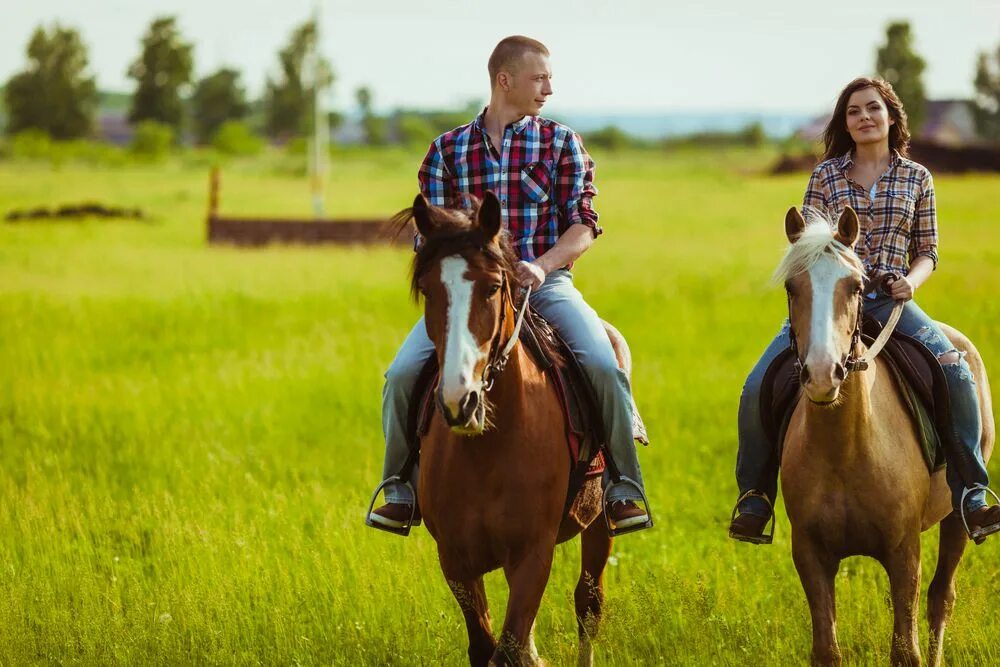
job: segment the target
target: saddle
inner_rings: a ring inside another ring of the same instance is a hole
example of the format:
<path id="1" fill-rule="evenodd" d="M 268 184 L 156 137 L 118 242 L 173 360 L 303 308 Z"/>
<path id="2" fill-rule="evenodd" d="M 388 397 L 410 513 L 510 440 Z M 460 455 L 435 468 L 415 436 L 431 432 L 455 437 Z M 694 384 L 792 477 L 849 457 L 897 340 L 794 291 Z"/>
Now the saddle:
<path id="1" fill-rule="evenodd" d="M 903 397 L 916 427 L 925 462 L 932 473 L 945 465 L 943 438 L 949 431 L 951 420 L 947 381 L 934 353 L 917 340 L 898 331 L 893 332 L 888 342 L 879 355 L 893 375 L 901 389 Z M 800 380 L 794 351 L 789 348 L 780 353 L 765 372 L 760 394 L 760 411 L 763 427 L 771 442 L 777 445 L 774 450 L 779 460 L 788 424 L 801 392 Z M 869 346 L 880 332 L 882 327 L 878 320 L 865 316 L 862 327 L 862 340 Z"/>
<path id="2" fill-rule="evenodd" d="M 519 336 L 519 343 L 524 346 L 540 369 L 548 376 L 558 395 L 565 423 L 567 439 L 567 464 L 570 468 L 570 479 L 564 511 L 564 516 L 585 481 L 602 475 L 608 466 L 603 450 L 606 444 L 605 429 L 597 396 L 580 362 L 559 334 L 539 313 L 529 306 Z M 415 463 L 419 453 L 419 440 L 427 434 L 435 409 L 434 394 L 438 384 L 439 372 L 436 356 L 432 354 L 421 371 L 411 399 L 408 424 L 410 439 L 411 460 Z M 634 438 L 642 444 L 649 444 L 645 426 L 633 400 L 632 406 Z M 406 465 L 403 470 L 408 475 L 413 465 Z"/>

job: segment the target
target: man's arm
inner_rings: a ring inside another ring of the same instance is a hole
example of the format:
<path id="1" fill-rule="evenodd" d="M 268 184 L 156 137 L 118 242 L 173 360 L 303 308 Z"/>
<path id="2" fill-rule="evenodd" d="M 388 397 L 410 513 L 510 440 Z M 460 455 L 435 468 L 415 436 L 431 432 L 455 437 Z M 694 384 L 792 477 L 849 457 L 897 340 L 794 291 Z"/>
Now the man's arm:
<path id="1" fill-rule="evenodd" d="M 570 226 L 559 238 L 554 246 L 531 263 L 521 262 L 517 268 L 517 279 L 522 286 L 530 286 L 533 290 L 540 287 L 546 276 L 550 272 L 568 265 L 580 257 L 593 244 L 595 237 L 592 227 L 582 223 L 577 223 Z"/>
<path id="2" fill-rule="evenodd" d="M 562 231 L 555 245 L 531 263 L 522 262 L 518 268 L 518 280 L 524 285 L 535 289 L 540 286 L 548 273 L 572 263 L 590 248 L 597 236 L 604 232 L 598 223 L 598 216 L 592 205 L 592 199 L 598 192 L 593 183 L 595 164 L 583 147 L 582 141 L 578 135 L 571 133 L 560 154 L 555 183 L 555 202 L 558 207 Z"/>

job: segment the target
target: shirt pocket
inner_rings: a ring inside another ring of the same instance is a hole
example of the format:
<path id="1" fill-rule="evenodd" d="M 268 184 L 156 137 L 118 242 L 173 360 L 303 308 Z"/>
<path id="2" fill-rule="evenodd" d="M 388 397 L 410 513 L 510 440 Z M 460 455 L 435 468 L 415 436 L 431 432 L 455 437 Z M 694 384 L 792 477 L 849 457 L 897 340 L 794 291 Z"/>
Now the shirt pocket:
<path id="1" fill-rule="evenodd" d="M 549 203 L 552 183 L 551 169 L 545 161 L 535 161 L 521 169 L 520 179 L 522 191 L 529 200 L 537 204 Z"/>
<path id="2" fill-rule="evenodd" d="M 884 216 L 888 227 L 896 233 L 908 233 L 913 223 L 916 201 L 911 192 L 899 190 L 889 190 L 886 194 Z"/>

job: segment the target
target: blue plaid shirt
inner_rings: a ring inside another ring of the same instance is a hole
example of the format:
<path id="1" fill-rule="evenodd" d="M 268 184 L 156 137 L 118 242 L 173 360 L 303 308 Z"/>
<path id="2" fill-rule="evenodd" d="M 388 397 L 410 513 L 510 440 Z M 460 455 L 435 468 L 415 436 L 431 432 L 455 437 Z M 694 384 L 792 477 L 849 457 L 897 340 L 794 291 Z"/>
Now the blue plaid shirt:
<path id="1" fill-rule="evenodd" d="M 591 228 L 595 236 L 603 233 L 591 200 L 598 193 L 594 185 L 594 163 L 583 147 L 581 138 L 566 126 L 537 116 L 526 116 L 505 128 L 502 146 L 493 148 L 485 127 L 484 111 L 475 120 L 440 136 L 431 145 L 419 171 L 418 178 L 420 190 L 434 206 L 465 207 L 464 195 L 473 195 L 481 199 L 491 189 L 500 200 L 504 223 L 517 254 L 523 261 L 533 261 L 549 250 L 571 225 L 581 223 Z"/>

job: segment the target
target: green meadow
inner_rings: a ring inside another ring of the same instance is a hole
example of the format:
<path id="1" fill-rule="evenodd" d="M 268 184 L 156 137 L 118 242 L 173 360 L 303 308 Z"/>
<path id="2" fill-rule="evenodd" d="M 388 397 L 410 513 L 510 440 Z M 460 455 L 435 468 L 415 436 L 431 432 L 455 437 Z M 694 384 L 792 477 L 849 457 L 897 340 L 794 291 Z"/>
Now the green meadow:
<path id="1" fill-rule="evenodd" d="M 133 166 L 0 162 L 0 211 L 91 200 L 143 209 L 149 220 L 0 224 L 0 664 L 218 664 L 459 665 L 467 662 L 464 622 L 438 568 L 434 542 L 422 527 L 406 540 L 364 527 L 363 513 L 382 469 L 380 395 L 383 372 L 420 311 L 408 296 L 408 243 L 370 248 L 284 247 L 251 250 L 206 246 L 207 162 Z M 727 539 L 726 527 L 735 497 L 736 411 L 743 378 L 784 317 L 785 297 L 767 281 L 785 246 L 783 212 L 800 201 L 808 175 L 768 176 L 771 152 L 734 150 L 597 153 L 598 210 L 606 232 L 575 268 L 576 282 L 597 310 L 627 335 L 635 358 L 634 389 L 653 444 L 641 452 L 656 528 L 617 539 L 606 579 L 606 615 L 594 656 L 599 664 L 776 665 L 807 663 L 811 638 L 807 606 L 790 557 L 789 525 L 781 508 L 774 546 L 756 547 Z M 939 270 L 917 296 L 923 308 L 972 336 L 990 368 L 1000 369 L 1000 229 L 1000 177 L 940 175 L 936 180 L 942 246 Z M 944 655 L 949 664 L 999 664 L 1000 542 L 967 549 Z M 388 151 L 340 153 L 332 163 L 327 207 L 337 215 L 388 215 L 409 204 L 416 190 L 417 153 Z M 860 558 L 844 561 L 837 579 L 839 636 L 847 665 L 887 664 L 892 623 L 887 578 L 876 562 Z M 223 213 L 308 215 L 306 178 L 263 160 L 231 163 L 223 169 Z M 573 664 L 577 644 L 572 594 L 579 570 L 579 542 L 560 545 L 535 632 L 540 653 L 554 665 Z M 486 577 L 495 631 L 502 623 L 507 591 L 501 573 Z M 922 616 L 938 547 L 935 529 L 924 536 Z M 1000 485 L 1000 463 L 989 468 Z"/>

